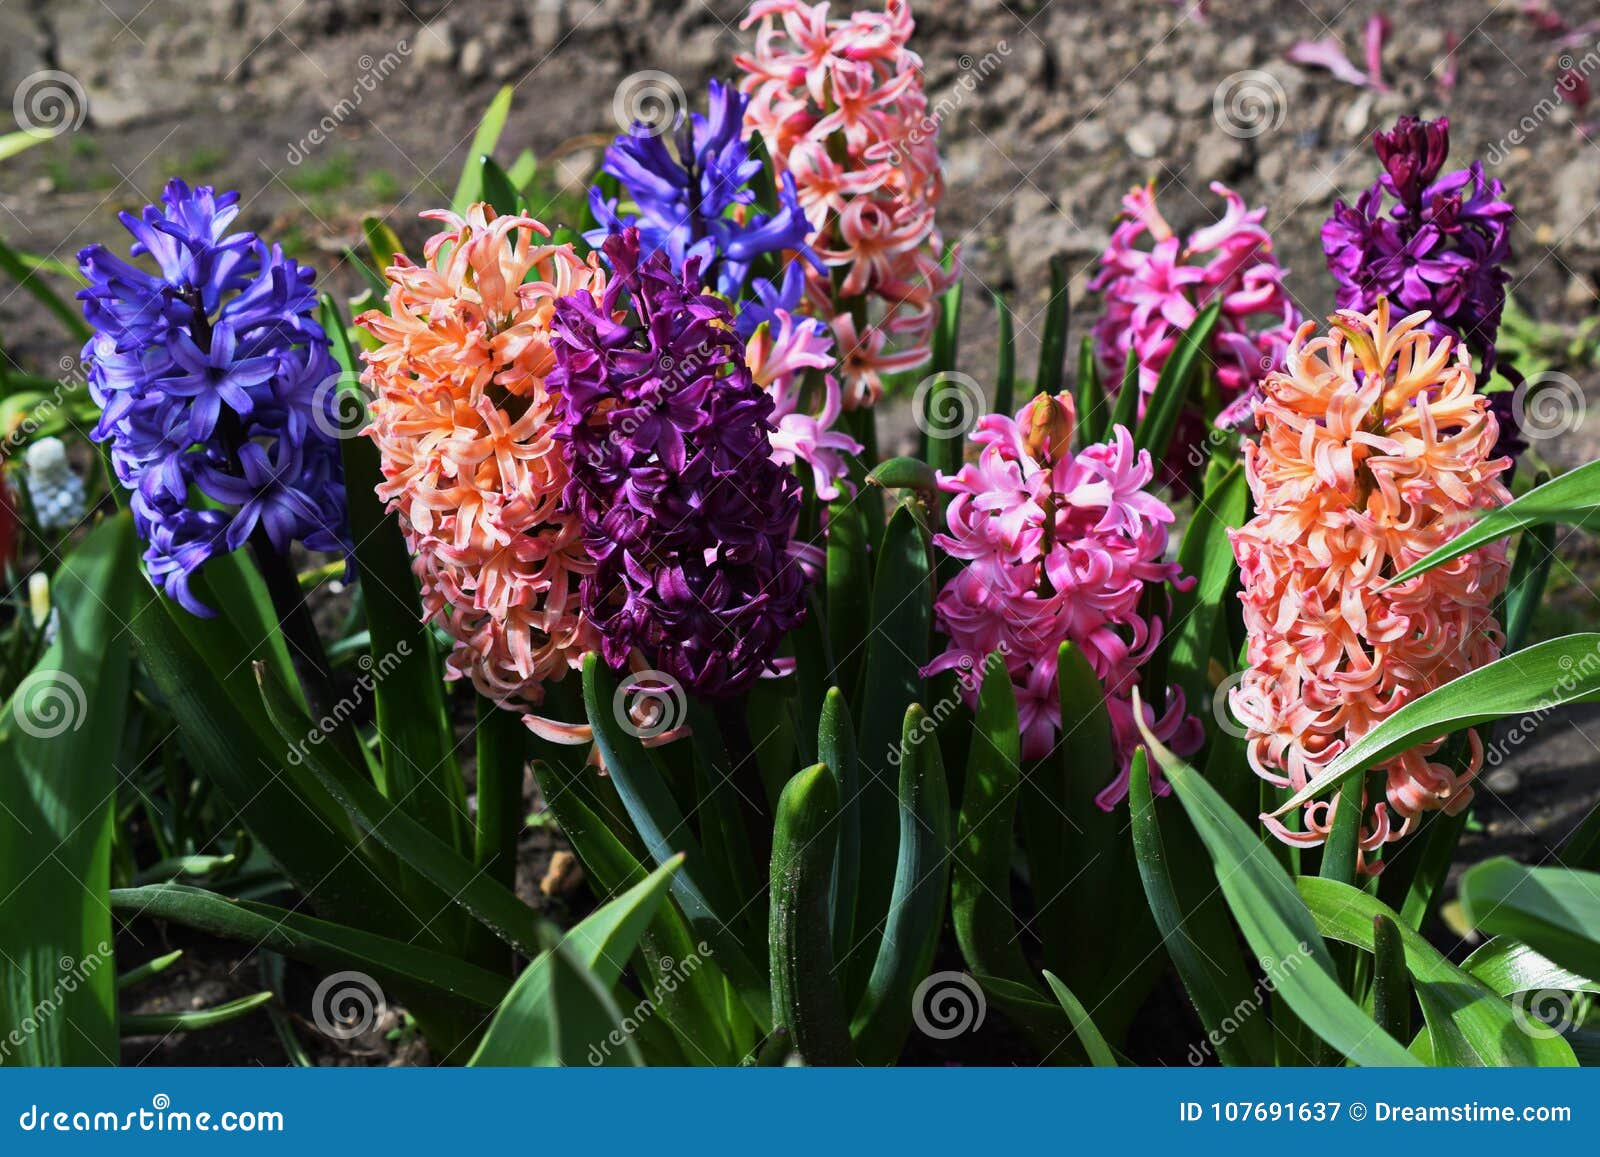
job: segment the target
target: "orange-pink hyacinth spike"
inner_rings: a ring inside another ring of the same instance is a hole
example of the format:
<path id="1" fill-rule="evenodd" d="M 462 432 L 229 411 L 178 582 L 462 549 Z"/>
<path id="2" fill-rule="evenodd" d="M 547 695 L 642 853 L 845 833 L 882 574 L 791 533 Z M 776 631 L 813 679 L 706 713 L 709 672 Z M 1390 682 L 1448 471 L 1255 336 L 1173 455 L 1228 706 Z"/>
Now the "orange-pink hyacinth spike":
<path id="1" fill-rule="evenodd" d="M 1270 375 L 1256 409 L 1259 441 L 1245 443 L 1246 467 L 1257 514 L 1231 537 L 1241 570 L 1249 668 L 1230 696 L 1234 712 L 1248 730 L 1248 757 L 1255 772 L 1279 787 L 1300 790 L 1353 742 L 1409 701 L 1498 657 L 1504 640 L 1492 608 L 1508 577 L 1505 542 L 1478 549 L 1403 583 L 1386 586 L 1394 576 L 1462 531 L 1477 511 L 1503 504 L 1511 497 L 1499 477 L 1509 460 L 1491 456 L 1499 430 L 1463 349 L 1423 331 L 1424 311 L 1391 323 L 1387 301 L 1371 313 L 1341 311 L 1327 334 L 1311 338 L 1314 323 L 1303 325 L 1290 348 L 1285 372 Z M 1474 736 L 1459 770 L 1437 758 L 1442 740 L 1422 744 L 1387 761 L 1384 798 L 1365 801 L 1360 841 L 1364 871 L 1376 872 L 1380 847 L 1409 833 L 1427 811 L 1457 812 L 1467 804 L 1483 755 Z M 1335 800 L 1307 803 L 1302 831 L 1274 824 L 1280 839 L 1307 847 L 1322 843 L 1332 825 Z"/>

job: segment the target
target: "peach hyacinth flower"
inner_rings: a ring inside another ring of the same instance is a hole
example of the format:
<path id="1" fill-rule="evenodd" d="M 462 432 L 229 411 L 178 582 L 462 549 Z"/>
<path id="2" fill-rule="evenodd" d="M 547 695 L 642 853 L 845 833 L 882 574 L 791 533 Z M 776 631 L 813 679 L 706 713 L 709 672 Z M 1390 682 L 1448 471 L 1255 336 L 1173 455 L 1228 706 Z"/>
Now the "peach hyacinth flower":
<path id="1" fill-rule="evenodd" d="M 463 217 L 444 210 L 422 214 L 446 227 L 427 241 L 421 266 L 398 254 L 387 272 L 389 314 L 370 310 L 356 320 L 382 344 L 364 355 L 372 421 L 367 431 L 379 448 L 384 479 L 376 493 L 396 512 L 420 582 L 424 618 L 442 625 L 454 640 L 446 677 L 470 678 L 479 692 L 514 710 L 540 704 L 545 680 L 558 680 L 597 644 L 579 609 L 578 580 L 591 569 L 575 518 L 560 507 L 568 472 L 554 440 L 556 401 L 544 384 L 554 364 L 549 329 L 556 299 L 581 291 L 600 297 L 606 278 L 596 258 L 580 259 L 569 244 L 546 244 L 550 231 L 529 216 L 497 216 L 489 206 L 477 203 Z"/>
<path id="2" fill-rule="evenodd" d="M 944 245 L 934 219 L 944 190 L 937 144 L 938 126 L 923 89 L 921 59 L 907 46 L 915 24 L 906 0 L 888 0 L 883 11 L 857 11 L 844 18 L 830 18 L 828 3 L 812 5 L 799 0 L 756 0 L 741 26 L 757 25 L 754 51 L 735 57 L 749 101 L 745 126 L 758 133 L 778 172 L 793 175 L 800 204 L 815 232 L 811 244 L 825 269 L 806 268 L 805 309 L 833 327 L 840 358 L 844 409 L 873 405 L 883 390 L 882 376 L 916 368 L 928 360 L 937 299 L 955 280 L 939 265 Z"/>
<path id="3" fill-rule="evenodd" d="M 1248 759 L 1257 774 L 1278 787 L 1300 790 L 1353 742 L 1405 704 L 1498 656 L 1505 640 L 1491 609 L 1509 574 L 1504 541 L 1480 548 L 1401 584 L 1385 586 L 1392 577 L 1459 533 L 1476 512 L 1506 503 L 1511 496 L 1499 479 L 1509 460 L 1491 457 L 1499 430 L 1463 347 L 1424 332 L 1425 311 L 1391 323 L 1387 300 L 1372 312 L 1341 311 L 1327 334 L 1307 340 L 1316 326 L 1306 322 L 1291 343 L 1285 372 L 1269 375 L 1255 413 L 1260 441 L 1245 443 L 1245 465 L 1257 513 L 1232 539 L 1242 578 L 1249 667 L 1229 697 L 1235 714 L 1248 729 Z M 1384 799 L 1363 801 L 1362 871 L 1380 871 L 1379 848 L 1408 834 L 1427 811 L 1459 812 L 1469 801 L 1482 757 L 1481 743 L 1469 732 L 1469 752 L 1460 771 L 1435 758 L 1443 740 L 1422 744 L 1386 762 Z M 1302 832 L 1271 821 L 1278 838 L 1304 847 L 1322 844 L 1332 826 L 1336 799 L 1308 802 Z"/>

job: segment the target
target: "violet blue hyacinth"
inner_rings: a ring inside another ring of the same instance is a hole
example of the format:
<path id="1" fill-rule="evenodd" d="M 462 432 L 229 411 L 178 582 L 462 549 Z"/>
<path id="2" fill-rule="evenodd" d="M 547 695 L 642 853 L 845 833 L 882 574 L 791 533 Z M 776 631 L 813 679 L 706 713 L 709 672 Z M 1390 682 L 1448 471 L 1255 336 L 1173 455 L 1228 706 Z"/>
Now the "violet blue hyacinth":
<path id="1" fill-rule="evenodd" d="M 1484 377 L 1495 367 L 1495 346 L 1510 273 L 1504 267 L 1511 257 L 1510 232 L 1515 213 L 1499 180 L 1487 178 L 1480 161 L 1440 176 L 1449 149 L 1448 118 L 1427 121 L 1403 115 L 1391 131 L 1375 133 L 1374 145 L 1385 170 L 1376 183 L 1360 195 L 1353 207 L 1339 200 L 1321 233 L 1328 266 L 1337 283 L 1338 308 L 1370 314 L 1384 296 L 1397 316 L 1428 310 L 1427 332 L 1460 340 L 1482 359 Z"/>
<path id="2" fill-rule="evenodd" d="M 84 348 L 90 392 L 103 411 L 92 437 L 108 443 L 115 476 L 128 490 L 148 576 L 164 593 L 195 615 L 213 615 L 189 588 L 195 572 L 208 560 L 252 540 L 282 556 L 296 540 L 313 550 L 349 554 L 344 492 L 331 387 L 338 378 L 326 335 L 317 322 L 313 272 L 248 232 L 226 232 L 237 213 L 238 194 L 172 180 L 158 204 L 119 217 L 134 239 L 129 256 L 153 259 L 155 273 L 124 260 L 100 244 L 81 250 L 79 265 L 89 285 L 78 294 L 94 333 Z"/>
<path id="3" fill-rule="evenodd" d="M 784 171 L 776 191 L 778 204 L 771 214 L 755 210 L 756 193 L 749 184 L 763 170 L 761 161 L 751 156 L 751 142 L 742 132 L 748 96 L 714 79 L 709 84 L 708 114 L 690 113 L 667 130 L 637 122 L 607 149 L 602 170 L 617 179 L 639 213 L 622 216 L 615 198 L 608 199 L 599 187 L 590 190 L 590 204 L 599 227 L 585 235 L 591 245 L 601 246 L 607 236 L 628 227 L 638 228 L 644 257 L 663 250 L 679 273 L 694 258 L 706 282 L 728 297 L 738 297 L 754 261 L 766 255 L 793 249 L 821 268 L 806 242 L 812 230 L 801 208 L 793 176 Z"/>
<path id="4" fill-rule="evenodd" d="M 581 581 L 582 610 L 601 635 L 603 659 L 615 670 L 625 669 L 637 650 L 647 664 L 709 699 L 737 694 L 773 665 L 778 644 L 804 618 L 804 576 L 791 559 L 791 536 L 801 501 L 798 479 L 772 458 L 773 400 L 751 377 L 727 302 L 699 286 L 697 256 L 675 273 L 662 251 L 644 259 L 639 231 L 630 227 L 606 240 L 603 251 L 615 272 L 598 304 L 589 294 L 573 294 L 557 302 L 552 329 L 555 366 L 546 380 L 565 408 L 556 433 L 571 466 L 563 503 L 576 511 L 595 570 Z"/>

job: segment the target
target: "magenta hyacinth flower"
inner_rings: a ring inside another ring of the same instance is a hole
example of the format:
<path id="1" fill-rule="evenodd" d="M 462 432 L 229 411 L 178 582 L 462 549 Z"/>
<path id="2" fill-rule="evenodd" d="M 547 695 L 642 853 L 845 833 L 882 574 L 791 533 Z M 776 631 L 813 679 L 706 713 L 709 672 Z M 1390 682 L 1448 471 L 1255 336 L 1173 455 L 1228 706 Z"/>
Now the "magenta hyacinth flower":
<path id="1" fill-rule="evenodd" d="M 1248 209 L 1241 196 L 1219 183 L 1212 183 L 1211 190 L 1226 201 L 1222 218 L 1182 239 L 1158 211 L 1152 186 L 1135 187 L 1123 200 L 1123 216 L 1100 260 L 1100 269 L 1089 288 L 1104 293 L 1106 310 L 1094 329 L 1097 358 L 1112 387 L 1120 382 L 1128 352 L 1135 352 L 1139 366 L 1140 417 L 1181 334 L 1215 300 L 1223 307 L 1208 350 L 1224 406 L 1245 406 L 1267 374 L 1282 367 L 1287 346 L 1301 318 L 1282 283 L 1286 273 L 1272 253 L 1272 241 L 1263 224 L 1265 208 Z M 1205 424 L 1196 410 L 1184 414 L 1174 438 L 1175 448 L 1190 444 L 1204 436 Z"/>
<path id="2" fill-rule="evenodd" d="M 924 673 L 980 671 L 992 653 L 1001 651 L 1016 692 L 1024 759 L 1045 758 L 1058 740 L 1061 723 L 1057 679 L 1057 650 L 1068 639 L 1084 654 L 1104 687 L 1117 756 L 1117 776 L 1096 796 L 1100 808 L 1109 811 L 1126 796 L 1132 754 L 1140 742 L 1131 698 L 1142 668 L 1163 639 L 1163 623 L 1140 610 L 1147 588 L 1179 580 L 1179 566 L 1164 559 L 1173 512 L 1149 490 L 1154 470 L 1148 451 L 1136 451 L 1129 431 L 1117 425 L 1107 442 L 1070 451 L 1074 412 L 1070 397 L 1040 395 L 1011 418 L 993 413 L 982 418 L 971 436 L 982 452 L 953 476 L 939 474 L 939 488 L 952 495 L 947 512 L 948 533 L 935 536 L 936 546 L 967 564 L 937 595 L 936 620 L 950 644 Z M 1173 688 L 1159 717 L 1146 698 L 1145 723 L 1163 742 L 1182 755 L 1196 751 L 1203 737 L 1198 721 L 1186 713 L 1182 692 Z M 979 681 L 963 678 L 964 694 L 975 704 Z"/>

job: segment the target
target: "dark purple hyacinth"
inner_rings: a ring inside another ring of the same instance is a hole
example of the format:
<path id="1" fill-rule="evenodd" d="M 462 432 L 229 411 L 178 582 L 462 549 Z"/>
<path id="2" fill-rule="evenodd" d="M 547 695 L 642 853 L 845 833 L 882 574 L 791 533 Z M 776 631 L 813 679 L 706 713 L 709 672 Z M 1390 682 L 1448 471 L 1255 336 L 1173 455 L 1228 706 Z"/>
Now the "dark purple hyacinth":
<path id="1" fill-rule="evenodd" d="M 1480 163 L 1439 176 L 1448 150 L 1448 119 L 1427 122 L 1402 116 L 1392 131 L 1375 135 L 1375 145 L 1385 170 L 1377 183 L 1363 193 L 1352 208 L 1339 200 L 1321 235 L 1329 268 L 1338 283 L 1338 306 L 1370 312 L 1384 295 L 1401 314 L 1426 308 L 1431 314 L 1428 330 L 1463 341 L 1483 359 L 1485 372 L 1493 368 L 1497 335 L 1509 274 L 1504 267 L 1511 256 L 1509 238 L 1514 212 L 1499 181 L 1487 178 Z M 1395 200 L 1386 212 L 1386 197 Z"/>
<path id="2" fill-rule="evenodd" d="M 612 669 L 624 669 L 636 647 L 649 664 L 707 698 L 738 694 L 770 667 L 782 638 L 804 618 L 803 572 L 788 555 L 800 502 L 799 483 L 771 458 L 771 397 L 751 379 L 726 301 L 700 288 L 694 261 L 675 274 L 663 252 L 643 260 L 636 229 L 608 238 L 603 249 L 615 272 L 600 303 L 581 293 L 558 302 L 552 327 L 556 367 L 546 381 L 565 407 L 557 431 L 571 470 L 563 501 L 577 512 L 596 570 L 581 582 L 582 607 L 601 634 L 603 656 Z"/>
<path id="3" fill-rule="evenodd" d="M 591 245 L 602 245 L 606 237 L 627 227 L 638 228 L 645 257 L 663 250 L 677 272 L 694 259 L 706 282 L 728 297 L 738 297 L 753 264 L 763 257 L 793 249 L 817 264 L 806 242 L 812 230 L 800 206 L 793 176 L 785 171 L 776 190 L 777 204 L 767 213 L 754 208 L 758 196 L 750 184 L 762 171 L 762 162 L 751 155 L 751 140 L 742 132 L 747 97 L 731 86 L 712 79 L 709 84 L 708 114 L 688 114 L 668 130 L 638 123 L 608 146 L 602 170 L 616 178 L 639 213 L 622 216 L 616 199 L 608 199 L 599 188 L 590 189 L 590 206 L 600 227 L 585 235 Z"/>
<path id="4" fill-rule="evenodd" d="M 1339 200 L 1321 233 L 1328 266 L 1337 283 L 1337 306 L 1370 313 L 1383 295 L 1400 316 L 1423 309 L 1431 313 L 1425 329 L 1461 342 L 1480 358 L 1485 380 L 1496 366 L 1496 342 L 1510 275 L 1505 267 L 1512 256 L 1509 237 L 1515 214 L 1500 181 L 1486 177 L 1481 162 L 1440 175 L 1449 151 L 1448 118 L 1427 121 L 1404 115 L 1389 132 L 1376 132 L 1373 143 L 1384 169 L 1378 182 L 1361 194 L 1353 207 Z M 1508 407 L 1502 403 L 1500 452 L 1515 454 L 1522 445 Z"/>
<path id="5" fill-rule="evenodd" d="M 103 411 L 92 437 L 111 444 L 110 458 L 118 480 L 131 491 L 130 503 L 151 581 L 193 614 L 212 615 L 190 590 L 191 577 L 206 561 L 254 539 L 282 555 L 298 540 L 311 549 L 348 554 L 345 499 L 330 383 L 338 376 L 326 335 L 317 322 L 313 273 L 249 233 L 226 233 L 237 212 L 237 196 L 172 180 L 159 204 L 120 218 L 134 239 L 129 256 L 152 259 L 156 273 L 129 263 L 98 244 L 79 252 L 80 267 L 89 285 L 78 294 L 94 334 L 84 348 L 90 392 Z"/>

